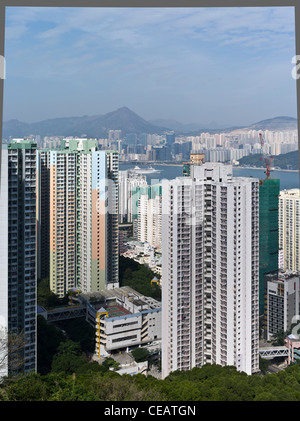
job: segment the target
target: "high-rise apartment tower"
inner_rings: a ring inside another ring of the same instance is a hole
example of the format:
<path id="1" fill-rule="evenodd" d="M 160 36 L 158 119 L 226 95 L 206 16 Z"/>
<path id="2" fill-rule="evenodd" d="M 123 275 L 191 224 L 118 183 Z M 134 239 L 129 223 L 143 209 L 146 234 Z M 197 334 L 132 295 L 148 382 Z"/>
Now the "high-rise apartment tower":
<path id="1" fill-rule="evenodd" d="M 114 151 L 98 151 L 96 139 L 64 139 L 61 149 L 47 151 L 48 158 L 43 157 L 45 151 L 40 152 L 40 162 L 48 170 L 39 168 L 40 175 L 49 173 L 49 182 L 50 194 L 48 204 L 40 203 L 39 210 L 41 218 L 39 222 L 39 234 L 47 237 L 47 226 L 49 226 L 49 265 L 50 287 L 53 292 L 62 297 L 72 288 L 77 287 L 83 292 L 95 291 L 118 286 L 118 153 Z M 49 205 L 49 214 L 43 209 Z M 43 187 L 43 177 L 38 185 Z"/>
<path id="2" fill-rule="evenodd" d="M 300 189 L 281 190 L 279 197 L 279 248 L 283 250 L 283 264 L 284 268 L 289 270 L 300 271 Z"/>
<path id="3" fill-rule="evenodd" d="M 178 178 L 174 180 L 162 180 L 162 254 L 163 258 L 162 273 L 162 373 L 163 377 L 176 370 L 187 370 L 206 364 L 234 365 L 239 370 L 251 374 L 258 371 L 259 362 L 258 343 L 259 339 L 258 274 L 259 252 L 259 180 L 252 178 L 242 178 L 232 177 L 232 166 L 210 163 L 191 167 L 191 176 Z"/>
<path id="4" fill-rule="evenodd" d="M 1 170 L 1 219 L 0 223 L 1 241 L 0 265 L 1 269 L 0 278 L 0 325 L 7 333 L 20 336 L 21 346 L 18 351 L 22 362 L 20 366 L 14 365 L 14 352 L 8 349 L 8 357 L 5 368 L 6 374 L 26 373 L 37 370 L 36 330 L 36 216 L 36 143 L 28 139 L 15 139 L 2 149 Z"/>

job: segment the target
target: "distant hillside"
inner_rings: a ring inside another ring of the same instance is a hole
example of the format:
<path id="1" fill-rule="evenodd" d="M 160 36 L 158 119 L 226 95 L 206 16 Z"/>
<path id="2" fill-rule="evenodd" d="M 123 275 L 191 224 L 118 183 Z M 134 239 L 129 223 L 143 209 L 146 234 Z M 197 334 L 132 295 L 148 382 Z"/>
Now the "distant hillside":
<path id="1" fill-rule="evenodd" d="M 280 116 L 281 117 L 277 117 L 260 121 L 249 126 L 248 128 L 254 130 L 270 130 L 274 131 L 281 130 L 296 130 L 297 128 L 297 119 L 292 117 Z"/>
<path id="2" fill-rule="evenodd" d="M 293 151 L 288 153 L 274 156 L 272 164 L 273 167 L 278 167 L 282 169 L 299 170 L 299 151 Z M 239 159 L 239 166 L 247 166 L 260 167 L 265 168 L 264 162 L 262 158 L 261 154 L 255 154 L 247 156 Z"/>
<path id="3" fill-rule="evenodd" d="M 184 124 L 172 119 L 157 119 L 155 120 L 150 120 L 149 122 L 154 125 L 164 127 L 170 130 L 170 129 L 174 131 L 179 134 L 190 133 L 190 132 L 195 131 L 199 132 L 200 128 L 206 127 L 206 132 L 210 127 L 214 130 L 218 130 L 219 126 L 216 122 L 212 122 L 206 125 L 197 123 L 192 123 Z"/>
<path id="4" fill-rule="evenodd" d="M 161 134 L 167 131 L 165 127 L 156 126 L 148 122 L 126 107 L 122 108 L 104 115 L 59 118 L 51 119 L 29 124 L 21 122 L 17 120 L 10 120 L 3 123 L 3 136 L 6 140 L 10 137 L 24 137 L 32 135 L 49 136 L 80 136 L 85 135 L 92 138 L 106 138 L 108 135 L 108 130 L 122 130 L 122 137 L 129 133 L 138 133 Z"/>
<path id="5" fill-rule="evenodd" d="M 11 137 L 24 137 L 32 135 L 49 136 L 80 136 L 84 135 L 94 138 L 107 138 L 108 134 L 108 130 L 122 130 L 122 137 L 130 133 L 137 133 L 162 134 L 169 130 L 174 130 L 177 135 L 198 135 L 202 132 L 208 132 L 212 134 L 237 130 L 249 130 L 253 129 L 258 130 L 292 130 L 297 129 L 297 119 L 290 117 L 277 117 L 255 123 L 246 128 L 239 126 L 223 128 L 218 128 L 216 123 L 210 123 L 209 127 L 199 127 L 196 123 L 182 124 L 173 120 L 157 119 L 150 122 L 145 120 L 127 107 L 123 107 L 103 115 L 57 118 L 45 120 L 33 123 L 27 123 L 21 122 L 15 119 L 7 121 L 3 123 L 3 136 L 5 140 Z"/>
<path id="6" fill-rule="evenodd" d="M 188 124 L 181 128 L 182 134 L 184 130 L 185 135 L 194 136 L 199 135 L 200 132 L 208 132 L 212 134 L 222 133 L 222 132 L 226 133 L 242 131 L 249 130 L 268 130 L 272 131 L 289 130 L 297 130 L 297 119 L 292 117 L 280 116 L 282 117 L 276 117 L 269 119 L 263 120 L 252 124 L 248 126 L 235 126 L 220 128 L 211 126 L 207 127 L 204 126 L 200 127 L 196 130 L 193 122 L 193 127 L 187 134 Z"/>

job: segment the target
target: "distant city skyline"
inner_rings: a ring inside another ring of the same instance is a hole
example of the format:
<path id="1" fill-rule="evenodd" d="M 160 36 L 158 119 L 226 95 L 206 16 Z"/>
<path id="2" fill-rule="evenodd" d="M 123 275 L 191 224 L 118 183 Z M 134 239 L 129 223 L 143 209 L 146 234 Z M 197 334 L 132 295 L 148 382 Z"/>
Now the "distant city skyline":
<path id="1" fill-rule="evenodd" d="M 5 44 L 6 78 L 4 85 L 4 121 L 15 119 L 28 123 L 60 117 L 104 114 L 122 107 L 127 106 L 146 120 L 171 119 L 184 124 L 197 123 L 204 125 L 213 122 L 220 126 L 245 125 L 277 116 L 297 117 L 296 82 L 291 73 L 294 66 L 292 59 L 295 55 L 295 20 L 293 7 L 201 8 L 115 8 L 22 8 L 6 7 L 6 40 Z"/>

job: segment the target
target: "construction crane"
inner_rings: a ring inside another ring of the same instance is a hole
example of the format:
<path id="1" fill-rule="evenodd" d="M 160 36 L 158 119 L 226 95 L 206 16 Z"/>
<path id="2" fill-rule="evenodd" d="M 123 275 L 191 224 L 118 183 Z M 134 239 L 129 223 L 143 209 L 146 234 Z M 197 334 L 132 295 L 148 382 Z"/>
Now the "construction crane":
<path id="1" fill-rule="evenodd" d="M 268 154 L 264 151 L 264 139 L 262 133 L 259 133 L 260 140 L 262 153 L 266 167 L 266 172 L 265 170 L 266 176 L 267 180 L 268 179 L 270 178 L 271 166 L 273 160 L 273 156 L 272 156 Z M 261 160 L 261 157 L 260 158 Z"/>

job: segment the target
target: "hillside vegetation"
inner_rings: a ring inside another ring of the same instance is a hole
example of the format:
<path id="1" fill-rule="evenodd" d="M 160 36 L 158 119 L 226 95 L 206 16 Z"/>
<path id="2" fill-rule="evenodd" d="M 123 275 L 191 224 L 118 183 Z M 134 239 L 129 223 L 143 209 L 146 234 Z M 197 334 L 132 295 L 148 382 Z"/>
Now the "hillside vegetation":
<path id="1" fill-rule="evenodd" d="M 119 258 L 119 280 L 120 286 L 128 286 L 132 288 L 144 296 L 151 297 L 159 301 L 161 300 L 161 288 L 156 284 L 151 284 L 151 280 L 155 277 L 159 278 L 160 276 L 156 274 L 150 269 L 144 265 L 137 262 L 132 259 L 121 256 Z"/>
<path id="2" fill-rule="evenodd" d="M 299 170 L 299 155 L 298 151 L 293 151 L 288 153 L 274 156 L 272 164 L 273 167 L 277 167 L 281 169 L 294 170 Z M 260 154 L 252 154 L 254 155 L 249 155 L 239 159 L 239 166 L 249 166 L 265 168 L 264 160 Z"/>
<path id="3" fill-rule="evenodd" d="M 4 378 L 0 385 L 0 401 L 117 401 L 121 402 L 130 401 L 158 402 L 175 401 L 187 402 L 206 401 L 300 401 L 300 365 L 294 364 L 277 373 L 263 375 L 258 374 L 250 376 L 237 370 L 233 366 L 223 367 L 216 365 L 206 365 L 201 368 L 195 368 L 189 371 L 175 371 L 163 380 L 155 378 L 149 375 L 121 375 L 113 370 L 117 368 L 112 358 L 107 358 L 101 365 L 91 360 L 90 356 L 94 348 L 94 329 L 88 329 L 84 319 L 77 319 L 63 324 L 63 332 L 60 327 L 47 322 L 42 316 L 38 316 L 38 374 L 34 374 L 12 378 Z M 135 358 L 140 359 L 137 354 Z"/>
<path id="4" fill-rule="evenodd" d="M 13 380 L 5 380 L 0 386 L 0 401 L 144 401 L 180 401 L 184 402 L 197 401 L 300 401 L 300 367 L 296 364 L 280 372 L 263 376 L 256 375 L 250 376 L 237 371 L 233 366 L 223 367 L 216 365 L 207 365 L 184 372 L 176 371 L 162 381 L 151 376 L 137 375 L 121 375 L 95 363 L 78 362 L 83 357 L 76 355 L 76 349 L 68 350 L 73 353 L 72 358 L 68 355 L 66 349 L 59 352 L 54 362 L 52 372 L 46 375 L 34 374 Z"/>

